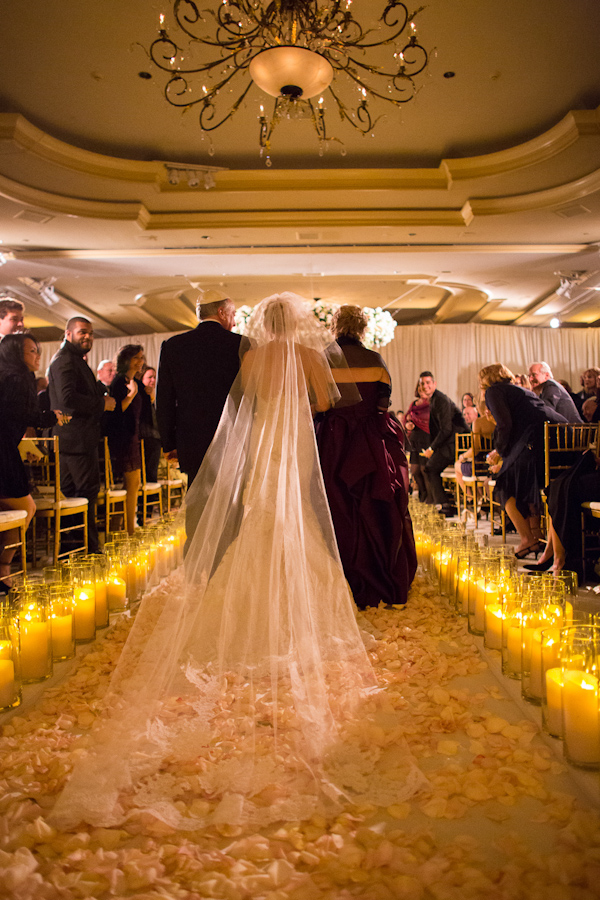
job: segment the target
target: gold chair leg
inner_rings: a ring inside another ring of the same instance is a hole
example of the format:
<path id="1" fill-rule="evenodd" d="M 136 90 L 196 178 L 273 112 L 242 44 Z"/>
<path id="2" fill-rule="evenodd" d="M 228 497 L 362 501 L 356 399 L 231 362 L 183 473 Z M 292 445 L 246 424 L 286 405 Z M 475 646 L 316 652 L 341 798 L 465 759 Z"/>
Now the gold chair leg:
<path id="1" fill-rule="evenodd" d="M 54 547 L 53 566 L 56 566 L 59 558 L 60 548 L 60 535 L 61 519 L 60 512 L 58 512 L 55 517 L 54 523 L 55 525 L 54 543 Z"/>

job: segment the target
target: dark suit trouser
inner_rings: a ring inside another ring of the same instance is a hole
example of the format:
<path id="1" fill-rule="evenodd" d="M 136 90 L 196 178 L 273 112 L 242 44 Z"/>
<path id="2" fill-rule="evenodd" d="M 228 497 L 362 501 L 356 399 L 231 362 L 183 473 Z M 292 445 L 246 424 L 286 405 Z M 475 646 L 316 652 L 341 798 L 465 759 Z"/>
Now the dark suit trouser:
<path id="1" fill-rule="evenodd" d="M 434 503 L 438 504 L 445 505 L 451 502 L 442 484 L 441 472 L 455 461 L 455 455 L 454 444 L 443 446 L 435 451 L 426 464 L 424 468 L 424 472 L 430 496 L 432 496 Z"/>
<path id="2" fill-rule="evenodd" d="M 93 553 L 99 552 L 99 542 L 96 517 L 96 504 L 100 486 L 98 449 L 96 448 L 85 453 L 77 453 L 73 454 L 62 451 L 60 455 L 60 467 L 61 489 L 65 497 L 83 497 L 88 499 L 88 552 Z"/>

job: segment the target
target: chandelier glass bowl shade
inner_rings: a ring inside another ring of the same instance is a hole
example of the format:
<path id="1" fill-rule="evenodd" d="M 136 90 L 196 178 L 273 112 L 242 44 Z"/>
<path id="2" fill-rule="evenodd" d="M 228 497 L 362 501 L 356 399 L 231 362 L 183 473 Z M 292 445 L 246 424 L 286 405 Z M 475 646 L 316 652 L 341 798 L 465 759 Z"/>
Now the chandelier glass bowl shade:
<path id="1" fill-rule="evenodd" d="M 403 0 L 368 0 L 370 28 L 363 24 L 352 13 L 352 0 L 213 0 L 213 8 L 201 10 L 193 0 L 169 0 L 173 7 L 168 26 L 164 12 L 160 16 L 159 33 L 148 49 L 152 63 L 169 75 L 164 92 L 167 102 L 181 109 L 198 108 L 200 130 L 211 133 L 233 117 L 244 104 L 253 86 L 276 99 L 269 117 L 261 104 L 259 118 L 259 146 L 269 154 L 272 132 L 281 119 L 310 118 L 320 140 L 320 153 L 329 140 L 325 119 L 328 108 L 337 112 L 342 123 L 348 124 L 364 134 L 371 133 L 388 105 L 398 108 L 413 99 L 418 89 L 415 79 L 428 65 L 428 53 L 418 41 L 414 19 L 423 8 L 410 12 Z"/>

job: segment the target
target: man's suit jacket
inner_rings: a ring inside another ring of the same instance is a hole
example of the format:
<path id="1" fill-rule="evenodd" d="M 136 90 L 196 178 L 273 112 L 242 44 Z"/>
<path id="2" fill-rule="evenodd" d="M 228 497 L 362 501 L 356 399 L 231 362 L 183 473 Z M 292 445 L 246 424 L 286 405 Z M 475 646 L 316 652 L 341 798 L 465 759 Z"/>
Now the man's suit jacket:
<path id="1" fill-rule="evenodd" d="M 559 413 L 570 423 L 580 423 L 582 420 L 578 410 L 570 395 L 563 386 L 553 379 L 548 379 L 542 386 L 538 395 L 543 402 L 554 409 Z"/>
<path id="2" fill-rule="evenodd" d="M 164 452 L 177 450 L 180 468 L 194 478 L 216 430 L 231 386 L 239 370 L 241 336 L 228 331 L 215 321 L 205 321 L 189 332 L 172 337 L 162 344 L 158 369 L 156 395 L 156 416 Z"/>
<path id="3" fill-rule="evenodd" d="M 60 453 L 84 454 L 97 449 L 100 438 L 100 423 L 104 407 L 104 397 L 99 394 L 95 376 L 85 360 L 69 341 L 65 340 L 52 359 L 48 372 L 50 404 L 51 409 L 59 409 L 66 415 L 72 416 L 72 420 L 61 427 L 55 426 L 52 433 L 59 436 Z"/>
<path id="4" fill-rule="evenodd" d="M 434 452 L 444 449 L 453 457 L 455 450 L 455 434 L 470 432 L 461 412 L 453 401 L 446 395 L 436 389 L 429 401 L 430 416 L 429 420 L 430 446 Z"/>

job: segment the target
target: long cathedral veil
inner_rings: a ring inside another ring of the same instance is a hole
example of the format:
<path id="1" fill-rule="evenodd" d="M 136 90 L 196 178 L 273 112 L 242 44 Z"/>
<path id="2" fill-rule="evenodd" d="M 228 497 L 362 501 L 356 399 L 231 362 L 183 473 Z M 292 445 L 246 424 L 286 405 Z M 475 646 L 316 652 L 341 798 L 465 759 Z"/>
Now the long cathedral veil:
<path id="1" fill-rule="evenodd" d="M 264 299 L 255 309 L 248 328 L 249 345 L 213 442 L 186 499 L 198 521 L 183 568 L 144 598 L 111 683 L 103 717 L 87 756 L 78 762 L 51 818 L 57 825 L 115 825 L 133 817 L 151 815 L 178 829 L 192 829 L 218 823 L 256 825 L 281 819 L 296 820 L 310 816 L 325 796 L 334 801 L 342 788 L 331 775 L 341 727 L 374 687 L 374 676 L 355 617 L 355 610 L 341 567 L 318 460 L 312 414 L 340 400 L 331 371 L 331 337 L 302 299 L 289 293 Z"/>

